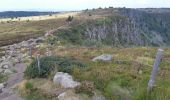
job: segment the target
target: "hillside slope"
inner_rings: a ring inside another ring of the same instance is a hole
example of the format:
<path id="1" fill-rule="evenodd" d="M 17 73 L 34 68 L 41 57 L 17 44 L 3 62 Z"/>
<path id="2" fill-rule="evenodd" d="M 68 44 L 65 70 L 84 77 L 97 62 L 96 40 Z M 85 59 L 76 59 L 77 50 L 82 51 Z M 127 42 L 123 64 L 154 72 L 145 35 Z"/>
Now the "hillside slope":
<path id="1" fill-rule="evenodd" d="M 116 46 L 132 46 L 130 45 L 137 46 L 170 46 L 170 28 L 169 30 L 170 24 L 170 8 L 150 8 L 138 9 L 116 8 L 109 8 L 101 9 L 97 9 L 87 10 L 76 12 L 69 12 L 62 14 L 62 13 L 49 16 L 31 17 L 25 17 L 20 19 L 1 19 L 0 28 L 0 46 L 5 45 L 21 41 L 27 39 L 44 35 L 48 31 L 52 30 L 64 25 L 67 26 L 63 29 L 58 30 L 53 34 L 63 43 L 68 43 L 80 45 L 94 45 L 98 44 Z M 74 17 L 69 25 L 66 21 L 69 15 Z"/>
<path id="2" fill-rule="evenodd" d="M 170 41 L 170 28 L 169 30 L 170 24 L 170 10 L 168 9 L 135 9 L 115 8 L 109 8 L 105 9 L 100 9 L 86 10 L 81 13 L 79 17 L 80 17 L 79 24 L 75 24 L 74 20 L 70 25 L 72 28 L 58 32 L 55 33 L 59 33 L 59 37 L 64 39 L 64 41 L 70 38 L 70 34 L 72 34 L 76 40 L 72 41 L 68 40 L 68 42 L 73 42 L 78 41 L 76 43 L 80 44 L 84 44 L 85 41 L 95 41 L 103 43 L 101 44 L 114 45 L 112 46 L 119 45 L 140 45 L 144 46 L 149 45 L 156 46 L 169 45 Z M 61 35 L 61 34 L 65 34 L 66 35 Z M 82 39 L 81 43 L 79 40 L 81 40 Z M 77 20 L 76 17 L 75 20 Z"/>

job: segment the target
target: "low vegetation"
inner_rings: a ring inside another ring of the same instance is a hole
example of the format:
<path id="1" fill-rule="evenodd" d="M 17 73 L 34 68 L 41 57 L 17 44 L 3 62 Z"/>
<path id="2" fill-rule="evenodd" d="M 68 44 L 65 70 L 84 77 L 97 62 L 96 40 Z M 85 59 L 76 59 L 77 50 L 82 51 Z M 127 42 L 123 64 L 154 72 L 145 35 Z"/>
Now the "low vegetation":
<path id="1" fill-rule="evenodd" d="M 138 18 L 129 16 L 129 14 L 138 14 L 133 10 L 117 9 L 109 8 L 105 10 L 101 9 L 87 10 L 73 18 L 71 15 L 61 18 L 34 21 L 32 20 L 27 21 L 28 19 L 21 22 L 17 22 L 9 21 L 1 23 L 0 26 L 0 45 L 4 45 L 21 41 L 32 37 L 36 37 L 40 35 L 44 35 L 44 31 L 58 29 L 47 38 L 46 44 L 41 44 L 45 47 L 38 46 L 33 53 L 33 58 L 36 50 L 42 53 L 46 52 L 45 50 L 46 46 L 49 46 L 53 56 L 44 56 L 40 58 L 40 67 L 36 58 L 32 59 L 31 64 L 26 68 L 25 75 L 26 82 L 22 84 L 21 95 L 28 100 L 52 100 L 53 96 L 51 91 L 57 87 L 50 83 L 56 72 L 63 72 L 68 73 L 73 76 L 74 80 L 78 81 L 82 84 L 74 89 L 77 94 L 85 94 L 91 97 L 98 91 L 99 91 L 105 96 L 107 100 L 169 100 L 170 96 L 170 73 L 170 48 L 164 48 L 164 54 L 160 66 L 159 72 L 156 78 L 156 85 L 151 93 L 146 93 L 147 86 L 158 47 L 139 47 L 139 45 L 146 46 L 150 45 L 153 46 L 157 46 L 164 43 L 168 45 L 169 37 L 168 33 L 169 31 L 168 27 L 164 27 L 165 24 L 169 26 L 169 20 L 166 21 L 169 15 L 163 20 L 158 20 L 163 18 L 164 14 L 157 17 L 153 17 L 154 13 L 147 13 L 142 11 L 142 15 Z M 113 55 L 113 59 L 107 62 L 101 61 L 92 61 L 93 58 L 102 54 L 109 54 Z M 5 80 L 4 76 L 0 74 L 0 83 Z M 165 33 L 163 34 L 157 34 L 159 33 Z"/>
<path id="2" fill-rule="evenodd" d="M 104 96 L 109 100 L 115 99 L 116 100 L 168 100 L 170 96 L 168 93 L 170 89 L 168 84 L 170 84 L 169 74 L 169 66 L 170 64 L 168 60 L 170 56 L 169 49 L 165 49 L 164 55 L 161 63 L 159 73 L 156 79 L 156 85 L 153 91 L 148 95 L 146 91 L 148 82 L 154 61 L 157 49 L 157 48 L 142 47 L 134 48 L 112 48 L 108 47 L 102 48 L 73 47 L 67 48 L 52 48 L 55 56 L 49 57 L 42 57 L 40 61 L 45 61 L 42 64 L 43 73 L 47 69 L 46 73 L 38 74 L 37 64 L 35 59 L 27 69 L 25 73 L 26 77 L 32 78 L 39 77 L 53 77 L 54 75 L 52 69 L 56 67 L 55 72 L 60 71 L 66 72 L 71 74 L 74 78 L 76 80 L 83 84 L 75 89 L 76 93 L 81 94 L 86 94 L 90 96 L 94 95 L 95 91 L 101 91 Z M 109 62 L 103 62 L 99 61 L 95 62 L 91 61 L 93 57 L 97 56 L 104 53 L 108 53 L 114 55 L 114 59 Z M 36 71 L 30 71 L 35 69 Z M 70 58 L 70 56 L 75 58 Z M 54 61 L 56 63 L 51 63 Z M 31 74 L 30 72 L 35 72 Z"/>
<path id="3" fill-rule="evenodd" d="M 37 78 L 35 77 L 43 78 L 48 77 L 48 74 L 49 76 L 52 72 L 57 70 L 58 71 L 64 72 L 71 73 L 74 68 L 84 68 L 88 65 L 85 65 L 84 63 L 73 58 L 67 57 L 51 56 L 47 57 L 44 57 L 40 58 L 40 69 L 38 68 L 37 59 L 34 59 L 32 63 L 28 66 L 25 72 L 25 76 L 29 78 Z"/>
<path id="4" fill-rule="evenodd" d="M 2 83 L 6 81 L 7 80 L 7 76 L 2 74 L 1 72 L 0 74 L 0 83 Z"/>
<path id="5" fill-rule="evenodd" d="M 80 59 L 87 63 L 89 66 L 89 68 L 82 70 L 75 68 L 74 69 L 72 73 L 72 74 L 76 80 L 80 81 L 80 82 L 85 80 L 89 81 L 94 82 L 95 89 L 102 91 L 103 95 L 105 95 L 106 96 L 108 100 L 116 99 L 117 100 L 149 100 L 159 100 L 159 98 L 164 99 L 162 100 L 167 100 L 170 96 L 167 91 L 169 91 L 170 89 L 168 85 L 170 81 L 168 73 L 170 72 L 167 70 L 170 63 L 165 60 L 163 59 L 161 63 L 159 73 L 156 79 L 156 85 L 154 89 L 151 94 L 147 94 L 146 90 L 147 88 L 147 84 L 150 77 L 150 75 L 154 61 L 149 59 L 155 59 L 156 52 L 157 48 L 148 48 L 144 47 L 132 48 L 111 48 L 105 47 L 107 48 L 99 48 L 101 49 L 93 48 L 68 48 L 60 50 L 56 50 L 57 54 L 61 54 L 64 56 L 71 56 L 69 55 L 76 57 L 76 59 Z M 114 54 L 114 59 L 110 62 L 93 62 L 90 60 L 94 57 L 104 53 Z M 170 49 L 165 49 L 165 52 L 166 56 L 170 54 L 168 51 Z M 145 61 L 141 61 L 136 58 L 140 58 L 141 57 L 146 59 Z M 74 54 L 73 51 L 77 51 Z"/>
<path id="6" fill-rule="evenodd" d="M 55 100 L 53 95 L 47 94 L 49 93 L 44 93 L 43 90 L 39 89 L 32 81 L 25 81 L 21 84 L 24 86 L 20 87 L 19 86 L 19 91 L 21 95 L 24 99 L 25 100 L 40 100 L 38 99 L 45 100 Z"/>

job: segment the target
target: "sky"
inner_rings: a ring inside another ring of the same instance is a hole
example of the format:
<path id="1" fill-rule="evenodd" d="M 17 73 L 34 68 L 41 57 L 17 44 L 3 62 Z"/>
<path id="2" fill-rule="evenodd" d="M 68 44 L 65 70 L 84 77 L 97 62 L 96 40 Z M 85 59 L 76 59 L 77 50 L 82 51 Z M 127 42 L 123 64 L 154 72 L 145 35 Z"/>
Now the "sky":
<path id="1" fill-rule="evenodd" d="M 111 6 L 114 7 L 118 7 L 135 8 L 159 8 L 161 7 L 166 8 L 170 8 L 170 0 L 0 0 L 0 11 L 68 11 L 79 10 L 95 8 L 104 7 L 102 8 Z"/>

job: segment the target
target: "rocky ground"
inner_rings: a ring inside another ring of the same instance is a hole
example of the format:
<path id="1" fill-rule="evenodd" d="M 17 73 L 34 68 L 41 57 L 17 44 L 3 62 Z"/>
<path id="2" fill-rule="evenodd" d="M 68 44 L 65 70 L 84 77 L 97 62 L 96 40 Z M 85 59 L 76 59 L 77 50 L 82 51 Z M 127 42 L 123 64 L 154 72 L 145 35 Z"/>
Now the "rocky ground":
<path id="1" fill-rule="evenodd" d="M 24 72 L 26 68 L 26 64 L 24 62 L 25 60 L 30 58 L 29 54 L 30 48 L 37 45 L 39 41 L 40 42 L 41 42 L 45 39 L 42 37 L 40 37 L 36 39 L 30 39 L 26 41 L 24 41 L 20 43 L 7 46 L 1 47 L 1 54 L 3 54 L 3 55 L 0 59 L 0 73 L 8 76 L 8 80 L 6 82 L 0 83 L 0 92 L 1 90 L 0 96 L 0 100 L 22 100 L 22 98 L 16 93 L 13 90 L 17 84 L 21 82 L 23 80 Z"/>
<path id="2" fill-rule="evenodd" d="M 24 63 L 19 63 L 14 66 L 14 67 L 16 71 L 16 73 L 10 75 L 8 81 L 7 80 L 7 85 L 3 90 L 2 88 L 2 93 L 0 95 L 0 100 L 22 100 L 22 99 L 18 94 L 13 91 L 13 89 L 17 83 L 21 82 L 23 79 L 24 73 L 22 72 L 24 72 L 26 67 Z"/>

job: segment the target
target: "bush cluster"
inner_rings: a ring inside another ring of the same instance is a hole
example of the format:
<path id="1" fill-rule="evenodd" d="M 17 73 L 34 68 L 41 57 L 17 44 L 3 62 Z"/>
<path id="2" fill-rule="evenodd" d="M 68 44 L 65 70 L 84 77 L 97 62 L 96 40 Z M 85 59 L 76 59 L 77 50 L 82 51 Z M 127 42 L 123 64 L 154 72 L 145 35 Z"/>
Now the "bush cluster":
<path id="1" fill-rule="evenodd" d="M 64 57 L 54 56 L 50 56 L 48 57 L 44 57 L 40 58 L 40 71 L 38 67 L 37 60 L 35 59 L 33 59 L 32 63 L 28 66 L 25 72 L 25 76 L 28 78 L 34 78 L 38 77 L 43 78 L 48 77 L 48 74 L 49 76 L 51 72 L 56 69 L 59 71 L 65 72 L 67 73 L 71 73 L 74 67 L 79 68 L 83 68 L 87 66 L 82 62 L 70 57 Z"/>

